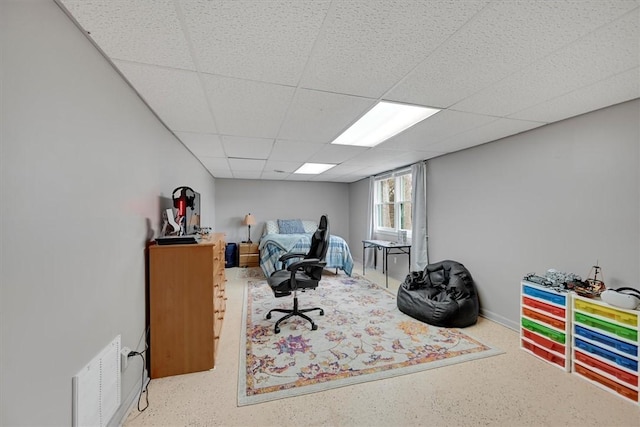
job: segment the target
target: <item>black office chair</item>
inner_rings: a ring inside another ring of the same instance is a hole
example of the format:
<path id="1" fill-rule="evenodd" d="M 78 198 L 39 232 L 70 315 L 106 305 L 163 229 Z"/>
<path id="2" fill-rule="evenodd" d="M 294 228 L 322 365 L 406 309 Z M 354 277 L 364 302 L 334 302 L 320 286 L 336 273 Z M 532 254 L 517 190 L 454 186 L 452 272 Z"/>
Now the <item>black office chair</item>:
<path id="1" fill-rule="evenodd" d="M 276 322 L 274 329 L 276 334 L 280 332 L 279 324 L 294 316 L 302 317 L 311 323 L 312 330 L 316 330 L 317 326 L 311 318 L 303 313 L 318 310 L 320 315 L 324 315 L 323 309 L 318 307 L 305 309 L 298 309 L 297 290 L 304 291 L 308 289 L 315 289 L 320 281 L 326 262 L 324 261 L 329 243 L 329 225 L 327 215 L 322 215 L 317 229 L 312 237 L 310 251 L 306 254 L 292 253 L 283 255 L 279 259 L 283 266 L 289 259 L 302 258 L 300 261 L 294 262 L 284 269 L 276 271 L 267 279 L 269 285 L 272 289 L 276 298 L 282 297 L 294 294 L 293 309 L 272 309 L 266 314 L 266 319 L 270 319 L 272 312 L 288 313 Z"/>

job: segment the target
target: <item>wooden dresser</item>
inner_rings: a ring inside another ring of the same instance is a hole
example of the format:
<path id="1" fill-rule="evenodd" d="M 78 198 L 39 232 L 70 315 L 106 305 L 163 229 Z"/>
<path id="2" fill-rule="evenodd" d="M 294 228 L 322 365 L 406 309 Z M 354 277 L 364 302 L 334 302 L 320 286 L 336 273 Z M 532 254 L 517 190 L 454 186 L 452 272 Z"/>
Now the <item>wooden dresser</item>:
<path id="1" fill-rule="evenodd" d="M 226 307 L 225 284 L 225 242 L 223 233 L 215 233 L 205 237 L 197 244 L 175 245 L 153 245 L 149 247 L 149 259 L 150 283 L 149 287 L 150 315 L 150 350 L 151 378 L 156 378 L 212 369 L 215 365 L 215 359 Z"/>

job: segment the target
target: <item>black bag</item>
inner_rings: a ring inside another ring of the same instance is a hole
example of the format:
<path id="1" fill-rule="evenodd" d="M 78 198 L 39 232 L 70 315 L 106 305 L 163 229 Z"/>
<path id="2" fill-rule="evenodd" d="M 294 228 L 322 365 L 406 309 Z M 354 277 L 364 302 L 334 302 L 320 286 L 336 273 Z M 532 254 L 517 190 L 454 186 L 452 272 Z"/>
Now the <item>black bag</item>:
<path id="1" fill-rule="evenodd" d="M 225 249 L 225 268 L 238 267 L 237 247 L 237 243 L 228 243 Z"/>

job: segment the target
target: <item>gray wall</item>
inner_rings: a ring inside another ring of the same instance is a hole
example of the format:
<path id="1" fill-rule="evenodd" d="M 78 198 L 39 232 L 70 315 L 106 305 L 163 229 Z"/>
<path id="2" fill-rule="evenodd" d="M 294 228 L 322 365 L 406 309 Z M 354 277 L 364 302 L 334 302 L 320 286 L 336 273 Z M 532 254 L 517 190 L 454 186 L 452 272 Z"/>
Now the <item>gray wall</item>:
<path id="1" fill-rule="evenodd" d="M 145 241 L 159 228 L 159 196 L 168 196 L 176 186 L 189 185 L 203 194 L 203 223 L 213 223 L 214 179 L 156 118 L 52 0 L 2 1 L 0 20 L 2 58 L 1 135 L 1 182 L 0 305 L 1 327 L 0 366 L 0 425 L 71 425 L 71 378 L 119 333 L 124 346 L 142 350 L 145 325 Z M 122 399 L 133 398 L 138 390 L 142 366 L 138 357 L 131 360 L 122 378 Z"/>
<path id="2" fill-rule="evenodd" d="M 640 123 L 640 100 L 634 100 L 481 146 L 429 160 L 427 164 L 427 197 L 429 228 L 429 262 L 451 259 L 465 263 L 477 283 L 484 315 L 514 329 L 518 328 L 519 282 L 524 275 L 531 272 L 543 274 L 550 268 L 578 274 L 585 278 L 596 261 L 602 268 L 608 287 L 632 286 L 640 289 Z M 368 181 L 363 180 L 350 185 L 350 246 L 355 259 L 362 260 L 361 240 L 365 237 L 365 227 Z M 402 281 L 407 272 L 405 260 L 398 256 L 397 264 L 390 264 L 390 275 Z"/>
<path id="3" fill-rule="evenodd" d="M 258 242 L 266 220 L 287 219 L 302 219 L 319 220 L 320 216 L 325 213 L 329 216 L 331 233 L 342 237 L 347 241 L 349 232 L 349 185 L 342 183 L 305 182 L 289 181 L 267 181 L 218 178 L 216 182 L 215 212 L 216 216 L 215 230 L 227 233 L 227 242 L 239 242 L 247 240 L 247 227 L 242 222 L 246 213 L 251 213 L 256 217 L 257 225 L 251 227 L 251 241 Z"/>
<path id="4" fill-rule="evenodd" d="M 482 146 L 429 160 L 427 180 L 430 260 L 455 259 L 467 265 L 477 284 L 484 314 L 513 328 L 517 328 L 519 305 L 519 280 L 529 272 L 544 273 L 551 268 L 578 274 L 585 278 L 596 261 L 602 267 L 606 284 L 611 287 L 628 286 L 640 287 L 639 133 L 640 101 L 636 100 L 560 122 Z"/>

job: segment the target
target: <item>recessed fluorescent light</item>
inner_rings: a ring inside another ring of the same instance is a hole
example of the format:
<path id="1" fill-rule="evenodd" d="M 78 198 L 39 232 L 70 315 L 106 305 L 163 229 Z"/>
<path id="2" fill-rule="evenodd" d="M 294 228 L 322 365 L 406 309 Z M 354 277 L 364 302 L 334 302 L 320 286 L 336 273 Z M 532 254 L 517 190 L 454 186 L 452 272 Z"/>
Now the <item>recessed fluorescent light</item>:
<path id="1" fill-rule="evenodd" d="M 319 174 L 329 169 L 333 168 L 336 164 L 311 163 L 304 163 L 301 167 L 297 169 L 294 173 L 299 174 Z"/>
<path id="2" fill-rule="evenodd" d="M 436 113 L 441 110 L 437 109 L 413 105 L 402 104 L 393 102 L 381 101 L 331 143 L 333 144 L 350 145 L 371 147 L 377 145 Z"/>

